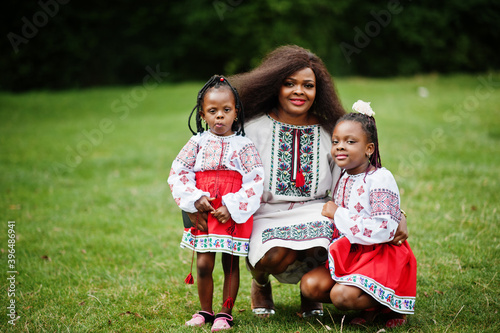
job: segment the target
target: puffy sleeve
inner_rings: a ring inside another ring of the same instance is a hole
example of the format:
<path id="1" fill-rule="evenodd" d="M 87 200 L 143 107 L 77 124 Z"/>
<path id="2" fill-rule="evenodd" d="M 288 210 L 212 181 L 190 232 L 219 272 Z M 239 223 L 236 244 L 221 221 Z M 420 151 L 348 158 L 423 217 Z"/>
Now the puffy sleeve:
<path id="1" fill-rule="evenodd" d="M 263 192 L 264 176 L 264 168 L 260 157 L 254 144 L 250 142 L 245 145 L 232 157 L 232 161 L 242 175 L 242 187 L 237 193 L 228 193 L 222 197 L 223 203 L 227 208 L 233 220 L 237 223 L 245 223 L 257 210 L 260 206 L 261 197 Z"/>
<path id="2" fill-rule="evenodd" d="M 349 240 L 352 243 L 367 245 L 387 242 L 393 239 L 401 218 L 399 191 L 395 180 L 392 174 L 387 170 L 379 170 L 375 173 L 379 173 L 371 178 L 369 184 L 362 181 L 360 186 L 352 189 L 353 192 L 349 200 L 349 208 L 339 207 L 334 216 L 335 225 Z"/>
<path id="3" fill-rule="evenodd" d="M 194 213 L 198 211 L 193 204 L 204 195 L 210 197 L 210 193 L 199 190 L 196 186 L 194 167 L 196 162 L 196 157 L 199 150 L 199 135 L 193 136 L 183 148 L 173 162 L 171 170 L 168 178 L 168 182 L 174 199 L 178 206 L 183 210 L 189 213 Z"/>

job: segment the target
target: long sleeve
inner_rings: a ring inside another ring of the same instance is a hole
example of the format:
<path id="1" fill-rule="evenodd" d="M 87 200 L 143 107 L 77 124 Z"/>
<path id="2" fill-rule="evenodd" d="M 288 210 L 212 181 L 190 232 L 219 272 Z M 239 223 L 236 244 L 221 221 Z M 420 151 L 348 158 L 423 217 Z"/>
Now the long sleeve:
<path id="1" fill-rule="evenodd" d="M 168 181 L 174 200 L 181 209 L 189 213 L 194 213 L 198 211 L 193 204 L 204 195 L 210 197 L 210 193 L 202 191 L 196 187 L 195 174 L 194 169 L 199 148 L 199 135 L 197 136 L 193 136 L 183 148 L 173 162 Z"/>
<path id="2" fill-rule="evenodd" d="M 334 218 L 335 224 L 340 231 L 348 238 L 351 243 L 367 245 L 387 242 L 393 239 L 397 228 L 401 219 L 399 191 L 395 180 L 391 173 L 384 168 L 375 171 L 374 174 L 367 176 L 365 181 L 363 175 L 355 175 L 355 179 L 350 182 L 348 177 L 342 182 L 343 188 L 339 188 L 337 193 L 341 193 L 337 197 L 339 207 L 336 212 Z M 342 199 L 344 200 L 344 205 L 349 208 L 342 207 Z M 349 201 L 346 206 L 345 201 Z"/>
<path id="3" fill-rule="evenodd" d="M 264 170 L 261 159 L 254 144 L 250 142 L 242 147 L 238 152 L 234 151 L 230 159 L 235 168 L 239 170 L 242 175 L 242 187 L 238 192 L 225 194 L 222 199 L 228 210 L 233 220 L 237 223 L 245 223 L 255 212 L 260 206 L 260 202 L 263 191 L 264 177 Z"/>

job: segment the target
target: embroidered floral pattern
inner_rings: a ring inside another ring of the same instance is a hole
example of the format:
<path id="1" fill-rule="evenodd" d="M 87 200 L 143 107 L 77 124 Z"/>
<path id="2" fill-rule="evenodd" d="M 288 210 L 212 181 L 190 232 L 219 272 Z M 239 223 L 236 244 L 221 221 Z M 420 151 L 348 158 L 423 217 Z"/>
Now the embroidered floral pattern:
<path id="1" fill-rule="evenodd" d="M 360 232 L 360 230 L 357 225 L 354 226 L 350 228 L 350 229 L 353 234 L 354 235 L 355 235 Z"/>
<path id="2" fill-rule="evenodd" d="M 253 169 L 264 166 L 263 165 L 260 156 L 257 151 L 255 146 L 253 144 L 249 144 L 245 146 L 240 150 L 240 156 L 243 168 L 244 169 L 246 173 L 250 173 Z"/>
<path id="3" fill-rule="evenodd" d="M 189 181 L 189 180 L 184 174 L 180 179 L 180 180 L 185 186 Z"/>
<path id="4" fill-rule="evenodd" d="M 334 268 L 332 268 L 332 264 L 329 264 L 332 278 L 337 282 L 355 286 L 363 290 L 382 304 L 400 313 L 413 314 L 415 305 L 415 297 L 406 297 L 395 295 L 394 291 L 378 283 L 374 280 L 365 276 L 354 274 L 341 277 L 337 277 L 334 272 Z"/>
<path id="5" fill-rule="evenodd" d="M 336 204 L 342 207 L 348 207 L 349 205 L 349 199 L 351 195 L 352 188 L 354 184 L 356 179 L 352 177 L 348 176 L 350 177 L 342 178 L 340 182 L 335 196 L 335 200 L 334 200 Z"/>
<path id="6" fill-rule="evenodd" d="M 221 163 L 224 159 L 224 157 L 227 153 L 227 149 L 228 143 L 221 140 L 220 143 L 214 139 L 208 139 L 206 147 L 203 156 L 203 163 L 205 170 L 217 170 L 223 164 Z"/>
<path id="7" fill-rule="evenodd" d="M 198 235 L 194 238 L 189 230 L 184 232 L 180 247 L 184 248 L 195 249 L 196 252 L 223 252 L 240 256 L 245 256 L 248 254 L 249 246 L 249 240 L 241 239 L 235 237 L 220 235 L 215 236 L 211 235 Z"/>
<path id="8" fill-rule="evenodd" d="M 331 221 L 311 221 L 313 222 L 303 223 L 295 225 L 272 228 L 265 229 L 262 234 L 262 243 L 275 239 L 296 241 L 305 240 L 309 240 L 321 238 L 325 238 L 331 241 L 333 236 L 338 237 L 339 233 Z"/>
<path id="9" fill-rule="evenodd" d="M 271 180 L 269 190 L 272 191 L 273 184 L 275 187 L 275 191 L 277 195 L 300 197 L 309 197 L 317 191 L 318 185 L 318 179 L 313 183 L 315 173 L 319 171 L 319 137 L 319 126 L 291 126 L 283 124 L 274 121 L 273 132 L 273 144 L 272 151 L 273 161 L 271 165 L 271 175 L 275 174 L 275 185 Z M 295 163 L 300 166 L 300 170 L 296 170 L 304 175 L 304 186 L 297 187 L 293 178 L 294 170 L 293 171 L 294 163 L 293 164 L 294 153 L 300 159 L 300 163 Z M 293 147 L 294 131 L 298 131 L 300 152 L 294 152 Z M 318 145 L 314 145 L 316 141 Z"/>
<path id="10" fill-rule="evenodd" d="M 183 147 L 181 151 L 176 158 L 177 161 L 187 168 L 190 168 L 194 167 L 196 159 L 196 155 L 198 152 L 198 148 L 197 144 L 193 141 L 189 140 L 187 144 Z"/>
<path id="11" fill-rule="evenodd" d="M 251 188 L 244 191 L 246 192 L 246 193 L 249 198 L 255 195 L 255 193 L 253 189 Z"/>
<path id="12" fill-rule="evenodd" d="M 358 213 L 362 211 L 360 210 L 363 210 L 364 207 L 358 202 L 354 207 L 358 212 Z"/>
<path id="13" fill-rule="evenodd" d="M 372 216 L 386 215 L 390 215 L 393 219 L 399 222 L 401 219 L 401 215 L 399 206 L 398 195 L 394 192 L 387 189 L 374 189 L 370 191 L 370 202 L 372 209 Z"/>

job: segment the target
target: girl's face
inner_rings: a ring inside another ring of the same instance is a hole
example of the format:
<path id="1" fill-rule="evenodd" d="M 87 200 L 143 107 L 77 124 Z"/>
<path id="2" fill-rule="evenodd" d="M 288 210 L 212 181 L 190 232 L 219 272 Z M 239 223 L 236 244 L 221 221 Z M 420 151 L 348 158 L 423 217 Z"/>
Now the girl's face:
<path id="1" fill-rule="evenodd" d="M 350 174 L 358 174 L 366 171 L 369 164 L 368 156 L 374 153 L 374 145 L 372 142 L 368 142 L 367 136 L 359 122 L 355 121 L 342 121 L 336 125 L 332 137 L 332 147 L 331 154 L 336 164 L 340 167 L 344 169 Z"/>
<path id="2" fill-rule="evenodd" d="M 293 119 L 300 120 L 307 115 L 308 110 L 310 109 L 315 99 L 316 93 L 316 80 L 314 72 L 311 68 L 305 68 L 294 73 L 285 79 L 280 89 L 278 98 L 279 102 L 278 109 L 280 120 L 292 124 L 297 124 Z"/>
<path id="3" fill-rule="evenodd" d="M 219 136 L 228 136 L 234 134 L 232 130 L 232 126 L 237 116 L 237 110 L 235 107 L 235 99 L 231 90 L 225 86 L 217 89 L 213 88 L 210 89 L 205 93 L 202 104 L 202 109 L 200 115 L 208 125 L 212 133 L 213 133 Z"/>

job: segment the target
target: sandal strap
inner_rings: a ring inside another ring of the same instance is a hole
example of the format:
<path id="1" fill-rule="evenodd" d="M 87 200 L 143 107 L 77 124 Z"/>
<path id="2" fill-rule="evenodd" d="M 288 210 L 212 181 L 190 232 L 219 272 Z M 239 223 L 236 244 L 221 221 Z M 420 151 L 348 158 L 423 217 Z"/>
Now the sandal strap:
<path id="1" fill-rule="evenodd" d="M 268 281 L 266 283 L 262 284 L 258 283 L 257 280 L 253 279 L 253 280 L 258 287 L 263 288 L 269 285 L 270 281 L 268 278 Z"/>
<path id="2" fill-rule="evenodd" d="M 206 311 L 200 311 L 196 314 L 198 314 L 204 317 L 205 323 L 213 323 L 215 318 L 214 314 Z"/>

